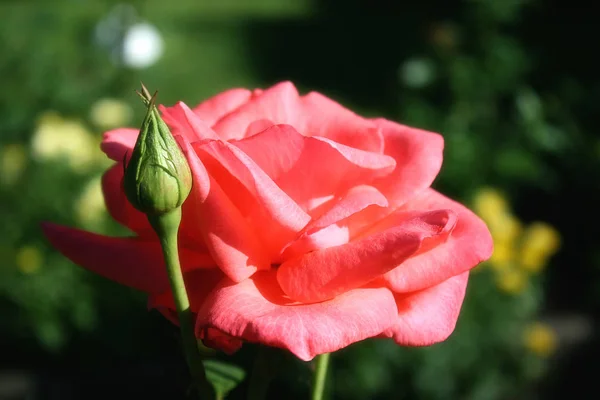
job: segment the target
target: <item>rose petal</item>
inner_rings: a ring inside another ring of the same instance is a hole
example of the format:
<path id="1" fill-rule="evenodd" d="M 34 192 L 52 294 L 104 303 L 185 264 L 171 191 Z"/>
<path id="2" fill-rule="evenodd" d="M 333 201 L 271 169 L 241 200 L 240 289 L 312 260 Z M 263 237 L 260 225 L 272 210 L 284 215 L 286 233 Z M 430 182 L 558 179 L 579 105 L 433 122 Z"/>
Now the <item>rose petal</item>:
<path id="1" fill-rule="evenodd" d="M 464 298 L 469 273 L 465 272 L 449 279 L 435 286 L 417 292 L 400 294 L 395 295 L 398 311 L 398 316 L 395 324 L 381 336 L 393 338 L 398 344 L 406 346 L 427 346 L 446 340 L 454 330 Z"/>
<path id="2" fill-rule="evenodd" d="M 199 241 L 204 242 L 216 263 L 232 281 L 240 281 L 249 277 L 258 269 L 265 269 L 270 267 L 270 262 L 262 246 L 246 221 L 235 206 L 223 191 L 220 186 L 209 174 L 189 143 L 184 140 L 183 151 L 187 158 L 193 177 L 193 187 L 189 197 L 183 206 L 183 215 L 188 224 L 187 231 Z M 192 225 L 196 227 L 194 232 Z"/>
<path id="3" fill-rule="evenodd" d="M 265 119 L 270 121 L 274 124 L 288 124 L 293 126 L 302 134 L 306 136 L 319 136 L 327 138 L 343 145 L 371 152 L 381 153 L 384 146 L 381 130 L 375 123 L 359 116 L 332 100 L 316 92 L 312 92 L 301 98 L 292 82 L 281 82 L 262 92 L 258 92 L 243 105 L 231 112 L 216 123 L 213 128 L 223 140 L 239 139 L 257 132 L 255 128 L 248 131 L 247 127 L 255 121 Z"/>
<path id="4" fill-rule="evenodd" d="M 102 189 L 106 206 L 109 213 L 117 222 L 143 237 L 155 237 L 154 231 L 150 225 L 146 216 L 141 212 L 135 209 L 127 199 L 122 186 L 124 172 L 122 164 L 116 164 L 105 172 L 102 178 Z"/>
<path id="5" fill-rule="evenodd" d="M 245 137 L 247 138 L 255 135 L 273 126 L 274 125 L 270 120 L 266 119 L 261 119 L 254 121 L 248 125 L 248 127 L 246 130 Z"/>
<path id="6" fill-rule="evenodd" d="M 211 129 L 209 124 L 203 120 L 196 114 L 184 103 L 180 101 L 171 107 L 159 106 L 163 119 L 169 126 L 171 128 L 174 135 L 181 135 L 191 142 L 207 139 L 218 139 L 218 135 Z"/>
<path id="7" fill-rule="evenodd" d="M 383 119 L 376 119 L 375 121 L 382 130 L 385 144 L 384 153 L 394 158 L 397 164 L 395 170 L 390 174 L 382 178 L 374 185 L 384 193 L 392 205 L 398 206 L 404 203 L 423 190 L 429 187 L 438 173 L 442 164 L 444 143 L 442 137 L 437 134 L 413 128 Z"/>
<path id="8" fill-rule="evenodd" d="M 239 88 L 231 89 L 218 94 L 203 102 L 194 108 L 193 112 L 199 116 L 202 120 L 210 126 L 214 125 L 220 118 L 233 111 L 248 101 L 252 97 L 252 93 L 250 90 Z"/>
<path id="9" fill-rule="evenodd" d="M 306 303 L 311 303 L 330 299 L 349 290 L 362 286 L 394 268 L 416 252 L 421 246 L 452 227 L 454 220 L 453 213 L 447 209 L 423 213 L 407 213 L 398 217 L 397 226 L 371 235 L 361 240 L 351 242 L 347 244 L 315 251 L 285 262 L 278 269 L 277 277 L 282 289 L 290 298 Z"/>
<path id="10" fill-rule="evenodd" d="M 53 246 L 73 262 L 91 271 L 116 282 L 136 289 L 151 293 L 159 293 L 167 289 L 169 285 L 160 244 L 156 241 L 149 241 L 131 237 L 109 237 L 49 223 L 43 223 L 42 228 L 45 235 Z M 183 270 L 187 271 L 197 268 L 211 268 L 215 265 L 213 260 L 207 254 L 200 254 L 180 247 L 179 252 Z"/>
<path id="11" fill-rule="evenodd" d="M 296 237 L 298 233 L 309 221 L 310 217 L 244 153 L 236 147 L 227 143 L 219 141 L 214 141 L 201 144 L 195 144 L 195 148 L 210 174 L 221 184 L 225 192 L 242 213 L 251 226 L 255 227 L 255 233 L 264 244 L 271 259 L 277 256 L 285 245 Z"/>
<path id="12" fill-rule="evenodd" d="M 295 122 L 298 119 L 297 114 L 301 112 L 297 105 L 299 96 L 297 90 L 291 82 L 282 82 L 253 97 L 234 111 L 228 114 L 223 117 L 213 125 L 213 129 L 220 136 L 222 140 L 239 139 L 243 138 L 249 125 L 256 120 L 265 119 L 269 120 L 276 124 Z"/>
<path id="13" fill-rule="evenodd" d="M 387 199 L 376 189 L 366 185 L 362 185 L 351 188 L 342 199 L 335 199 L 334 204 L 319 217 L 312 220 L 306 227 L 299 238 L 288 246 L 283 253 L 282 260 L 286 260 L 316 250 L 347 243 L 356 230 L 373 221 L 369 207 L 374 206 L 381 208 L 388 207 Z"/>
<path id="14" fill-rule="evenodd" d="M 297 132 L 291 125 L 280 125 L 273 126 L 254 136 L 232 143 L 246 154 L 286 193 L 306 211 L 310 211 L 310 204 L 313 199 L 333 195 L 339 196 L 356 185 L 367 184 L 377 178 L 388 174 L 394 169 L 395 163 L 393 158 L 344 146 L 324 138 L 306 137 Z M 326 166 L 322 163 L 326 160 Z"/>
<path id="15" fill-rule="evenodd" d="M 329 98 L 317 92 L 312 92 L 301 97 L 300 104 L 303 111 L 301 120 L 294 121 L 293 125 L 298 131 L 307 136 L 321 136 L 346 146 L 371 152 L 381 154 L 384 147 L 384 142 L 381 130 L 374 122 L 361 117 Z"/>
<path id="16" fill-rule="evenodd" d="M 423 210 L 443 208 L 453 209 L 457 216 L 457 222 L 452 232 L 445 242 L 428 251 L 410 258 L 393 270 L 387 273 L 384 277 L 390 287 L 397 292 L 411 292 L 430 287 L 469 270 L 490 257 L 493 249 L 493 244 L 491 236 L 484 222 L 464 206 L 444 196 L 432 189 L 428 189 L 420 196 L 404 206 L 403 210 Z"/>
<path id="17" fill-rule="evenodd" d="M 108 131 L 103 135 L 103 139 L 100 146 L 102 151 L 111 159 L 120 163 L 122 163 L 126 154 L 134 148 L 139 133 L 139 129 L 127 128 L 120 128 Z"/>
<path id="18" fill-rule="evenodd" d="M 226 280 L 211 294 L 198 314 L 196 330 L 198 336 L 208 328 L 216 328 L 232 336 L 248 341 L 286 349 L 301 359 L 307 361 L 319 354 L 336 351 L 353 343 L 379 334 L 389 327 L 398 316 L 393 296 L 387 288 L 364 288 L 352 290 L 329 301 L 308 305 L 289 302 L 277 284 L 274 270 L 257 273 L 250 279 L 237 284 Z"/>
<path id="19" fill-rule="evenodd" d="M 213 328 L 207 328 L 201 333 L 204 334 L 200 337 L 204 345 L 214 349 L 218 349 L 222 351 L 227 355 L 231 355 L 240 349 L 243 345 L 243 341 L 237 338 L 227 334 L 217 329 Z"/>

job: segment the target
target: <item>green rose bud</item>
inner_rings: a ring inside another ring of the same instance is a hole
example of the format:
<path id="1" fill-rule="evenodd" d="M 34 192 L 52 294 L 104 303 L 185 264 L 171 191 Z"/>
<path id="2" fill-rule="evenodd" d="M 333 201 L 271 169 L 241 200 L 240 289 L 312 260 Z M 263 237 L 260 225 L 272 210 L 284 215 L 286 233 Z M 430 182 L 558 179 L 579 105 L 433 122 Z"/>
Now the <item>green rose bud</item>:
<path id="1" fill-rule="evenodd" d="M 156 93 L 152 97 L 142 84 L 142 93 L 138 92 L 148 109 L 140 130 L 130 161 L 125 168 L 124 181 L 124 187 L 127 198 L 135 208 L 149 215 L 162 215 L 180 207 L 190 193 L 192 185 L 192 175 L 186 159 L 167 126 L 161 118 L 155 105 Z"/>

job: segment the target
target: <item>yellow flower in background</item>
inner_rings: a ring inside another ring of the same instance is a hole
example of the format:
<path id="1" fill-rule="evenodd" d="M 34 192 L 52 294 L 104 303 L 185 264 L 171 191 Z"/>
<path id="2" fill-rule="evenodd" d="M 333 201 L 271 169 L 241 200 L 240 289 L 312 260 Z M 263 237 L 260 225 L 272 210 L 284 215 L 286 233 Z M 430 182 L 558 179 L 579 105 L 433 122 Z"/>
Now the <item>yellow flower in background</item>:
<path id="1" fill-rule="evenodd" d="M 521 224 L 519 220 L 511 214 L 508 200 L 501 192 L 492 188 L 484 188 L 477 192 L 474 199 L 474 209 L 479 216 L 486 222 L 494 240 L 494 251 L 490 259 L 490 263 L 494 269 L 503 270 L 512 263 L 516 255 L 516 248 L 515 243 L 521 232 Z"/>
<path id="2" fill-rule="evenodd" d="M 515 252 L 514 247 L 512 243 L 508 243 L 501 241 L 494 241 L 494 249 L 491 257 L 489 261 L 492 267 L 497 270 L 501 270 L 512 264 L 515 257 Z"/>
<path id="3" fill-rule="evenodd" d="M 560 236 L 557 230 L 548 224 L 541 222 L 534 222 L 524 231 L 520 251 L 520 263 L 523 268 L 531 272 L 539 272 L 547 263 L 549 257 L 556 253 L 560 245 Z"/>
<path id="4" fill-rule="evenodd" d="M 492 188 L 483 188 L 477 192 L 474 198 L 474 205 L 473 203 L 474 210 L 479 216 L 487 222 L 492 220 L 500 214 L 506 214 L 509 210 L 508 202 L 505 196 L 497 190 Z"/>
<path id="5" fill-rule="evenodd" d="M 9 144 L 4 146 L 3 146 L 0 152 L 0 182 L 5 185 L 11 185 L 19 180 L 26 167 L 28 159 L 27 158 L 27 150 L 25 146 L 21 144 Z"/>
<path id="6" fill-rule="evenodd" d="M 513 245 L 522 233 L 522 224 L 515 216 L 507 212 L 502 214 L 498 214 L 487 222 L 489 228 L 495 241 L 501 241 Z"/>
<path id="7" fill-rule="evenodd" d="M 98 151 L 98 144 L 100 139 L 95 137 L 81 122 L 74 120 L 63 118 L 55 112 L 46 112 L 39 118 L 37 126 L 31 141 L 31 146 L 32 156 L 39 161 L 46 161 L 60 159 L 65 161 L 72 168 L 77 171 L 88 168 L 97 163 L 100 159 L 101 152 Z"/>
<path id="8" fill-rule="evenodd" d="M 20 271 L 26 274 L 31 274 L 37 272 L 41 267 L 43 262 L 43 258 L 42 254 L 38 248 L 33 246 L 23 246 L 17 251 L 16 256 L 16 264 Z"/>
<path id="9" fill-rule="evenodd" d="M 96 177 L 89 182 L 84 188 L 75 205 L 75 212 L 78 222 L 86 228 L 93 228 L 101 224 L 106 214 L 106 210 L 101 183 L 101 177 Z"/>
<path id="10" fill-rule="evenodd" d="M 542 357 L 547 357 L 553 354 L 556 350 L 558 342 L 556 333 L 549 325 L 540 322 L 536 322 L 527 327 L 524 332 L 523 341 L 526 348 L 533 353 Z"/>
<path id="11" fill-rule="evenodd" d="M 99 100 L 91 106 L 90 119 L 96 126 L 104 130 L 125 126 L 129 123 L 133 115 L 133 111 L 130 105 L 122 100 L 111 98 L 105 98 Z"/>
<path id="12" fill-rule="evenodd" d="M 505 293 L 514 295 L 522 293 L 526 287 L 528 282 L 527 275 L 523 271 L 513 268 L 506 268 L 499 271 L 496 276 L 496 285 L 499 290 Z"/>

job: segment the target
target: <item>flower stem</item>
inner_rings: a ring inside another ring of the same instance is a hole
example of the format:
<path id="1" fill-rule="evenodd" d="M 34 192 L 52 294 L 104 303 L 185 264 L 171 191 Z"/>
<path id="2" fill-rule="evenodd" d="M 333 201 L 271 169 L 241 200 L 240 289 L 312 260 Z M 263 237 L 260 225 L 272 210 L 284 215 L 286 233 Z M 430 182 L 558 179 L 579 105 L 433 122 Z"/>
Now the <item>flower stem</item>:
<path id="1" fill-rule="evenodd" d="M 324 396 L 324 392 L 329 361 L 330 353 L 325 353 L 316 357 L 316 367 L 311 400 L 322 400 Z"/>
<path id="2" fill-rule="evenodd" d="M 178 255 L 178 231 L 181 220 L 181 208 L 179 207 L 167 213 L 155 216 L 148 215 L 149 221 L 159 237 L 164 257 L 168 275 L 179 320 L 182 338 L 183 348 L 190 373 L 199 393 L 201 400 L 214 398 L 211 387 L 207 380 L 202 359 L 199 352 L 194 330 L 194 319 L 186 289 Z"/>

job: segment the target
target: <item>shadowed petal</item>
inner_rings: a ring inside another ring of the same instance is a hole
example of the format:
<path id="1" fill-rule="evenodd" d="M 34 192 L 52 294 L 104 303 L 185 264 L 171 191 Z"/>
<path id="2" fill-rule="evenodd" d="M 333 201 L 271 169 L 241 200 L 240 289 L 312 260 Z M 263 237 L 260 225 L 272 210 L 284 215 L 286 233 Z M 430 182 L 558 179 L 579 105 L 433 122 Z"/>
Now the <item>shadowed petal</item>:
<path id="1" fill-rule="evenodd" d="M 136 289 L 151 293 L 159 293 L 167 289 L 169 285 L 160 244 L 156 241 L 148 241 L 132 237 L 109 237 L 49 223 L 43 223 L 42 228 L 45 235 L 53 246 L 73 262 L 91 271 L 116 282 Z M 211 268 L 215 266 L 214 262 L 207 254 L 200 254 L 180 247 L 179 252 L 183 270 L 187 271 L 197 268 Z"/>
<path id="2" fill-rule="evenodd" d="M 454 330 L 465 295 L 469 273 L 465 272 L 449 279 L 435 286 L 416 292 L 400 294 L 395 295 L 398 312 L 396 323 L 381 336 L 393 338 L 398 344 L 406 346 L 427 346 L 446 340 Z"/>

